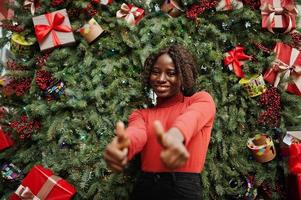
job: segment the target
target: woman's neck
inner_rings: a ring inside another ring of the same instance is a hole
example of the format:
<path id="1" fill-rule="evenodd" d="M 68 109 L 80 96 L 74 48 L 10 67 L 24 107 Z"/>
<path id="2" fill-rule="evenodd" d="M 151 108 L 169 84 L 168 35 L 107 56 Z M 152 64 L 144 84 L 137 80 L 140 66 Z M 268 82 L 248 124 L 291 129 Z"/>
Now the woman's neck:
<path id="1" fill-rule="evenodd" d="M 180 92 L 175 95 L 167 98 L 163 98 L 157 97 L 157 105 L 155 106 L 160 107 L 167 107 L 172 106 L 176 104 L 180 103 L 184 101 L 184 96 L 182 92 Z"/>

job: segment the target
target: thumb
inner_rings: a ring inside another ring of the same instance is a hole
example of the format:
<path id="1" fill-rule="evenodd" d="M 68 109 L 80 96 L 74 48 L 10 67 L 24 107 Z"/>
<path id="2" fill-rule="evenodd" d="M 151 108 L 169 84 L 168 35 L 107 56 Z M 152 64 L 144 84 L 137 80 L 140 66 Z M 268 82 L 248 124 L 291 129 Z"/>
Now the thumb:
<path id="1" fill-rule="evenodd" d="M 129 139 L 126 134 L 125 131 L 125 126 L 123 122 L 119 121 L 118 123 L 117 121 L 116 128 L 117 140 L 118 144 L 118 148 L 122 150 L 123 149 L 128 147 L 129 145 Z"/>
<path id="2" fill-rule="evenodd" d="M 160 121 L 156 120 L 155 122 L 154 120 L 154 130 L 157 137 L 157 140 L 159 143 L 163 148 L 165 147 L 164 142 L 164 130 L 162 125 Z"/>

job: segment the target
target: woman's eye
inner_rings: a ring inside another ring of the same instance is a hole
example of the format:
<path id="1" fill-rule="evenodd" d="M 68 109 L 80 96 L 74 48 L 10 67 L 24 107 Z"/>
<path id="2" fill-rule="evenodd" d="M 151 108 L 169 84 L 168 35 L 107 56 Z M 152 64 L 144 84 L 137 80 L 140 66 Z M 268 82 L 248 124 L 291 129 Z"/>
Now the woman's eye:
<path id="1" fill-rule="evenodd" d="M 171 76 L 175 76 L 177 74 L 174 72 L 169 72 L 168 75 Z"/>
<path id="2" fill-rule="evenodd" d="M 160 73 L 157 71 L 152 71 L 151 73 L 155 75 L 158 75 Z"/>

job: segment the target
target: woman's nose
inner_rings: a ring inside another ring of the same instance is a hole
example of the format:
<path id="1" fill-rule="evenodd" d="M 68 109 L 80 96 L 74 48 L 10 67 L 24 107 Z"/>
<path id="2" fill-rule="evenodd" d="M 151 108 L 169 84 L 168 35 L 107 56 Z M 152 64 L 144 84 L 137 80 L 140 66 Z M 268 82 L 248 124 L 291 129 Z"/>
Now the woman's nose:
<path id="1" fill-rule="evenodd" d="M 165 73 L 161 73 L 159 77 L 159 81 L 163 82 L 166 81 L 166 74 Z"/>

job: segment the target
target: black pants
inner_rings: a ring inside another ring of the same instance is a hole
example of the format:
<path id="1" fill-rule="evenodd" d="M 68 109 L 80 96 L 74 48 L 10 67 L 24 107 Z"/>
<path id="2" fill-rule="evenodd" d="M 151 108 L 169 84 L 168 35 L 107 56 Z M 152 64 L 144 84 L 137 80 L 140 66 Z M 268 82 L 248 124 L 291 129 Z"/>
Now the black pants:
<path id="1" fill-rule="evenodd" d="M 147 173 L 143 172 L 139 176 L 133 191 L 131 198 L 131 200 L 201 200 L 200 174 L 196 173 L 184 173 L 180 172 L 170 173 Z"/>

